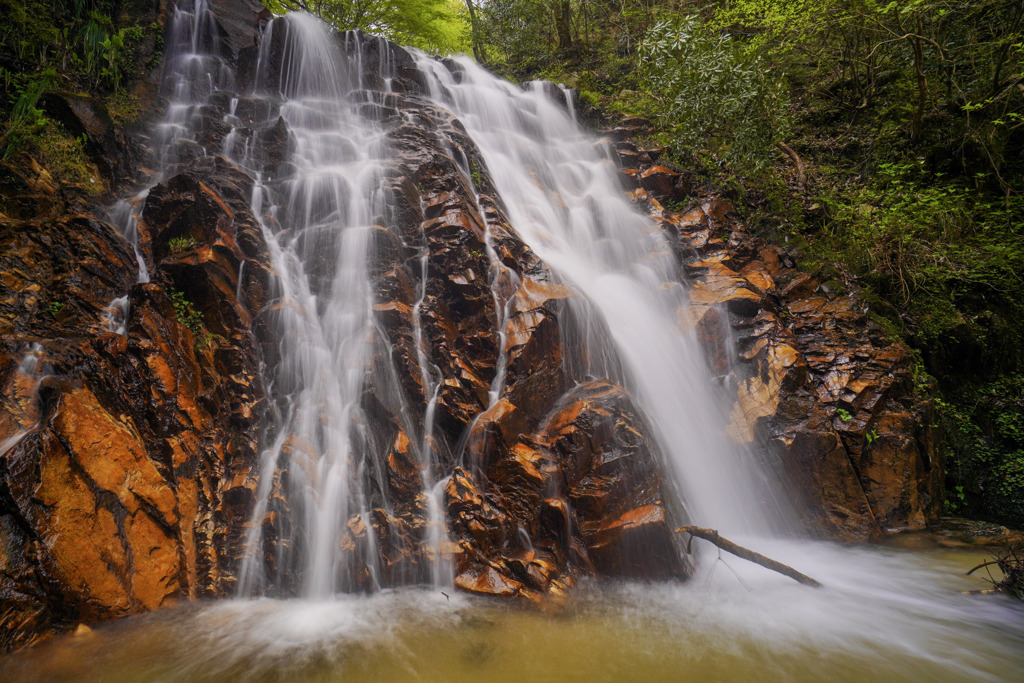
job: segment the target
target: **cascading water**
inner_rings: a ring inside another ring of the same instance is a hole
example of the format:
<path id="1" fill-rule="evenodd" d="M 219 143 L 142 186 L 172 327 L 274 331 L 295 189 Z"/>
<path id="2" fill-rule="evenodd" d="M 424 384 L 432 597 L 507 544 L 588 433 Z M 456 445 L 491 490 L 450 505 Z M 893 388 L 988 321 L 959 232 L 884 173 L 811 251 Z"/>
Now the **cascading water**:
<path id="1" fill-rule="evenodd" d="M 207 0 L 174 3 L 166 45 L 167 56 L 161 90 L 167 98 L 167 111 L 162 121 L 156 125 L 152 142 L 154 162 L 151 184 L 133 196 L 119 201 L 110 210 L 110 221 L 131 245 L 135 253 L 138 270 L 138 282 L 150 282 L 150 273 L 140 244 L 139 225 L 142 210 L 152 185 L 167 179 L 179 163 L 205 152 L 195 140 L 197 129 L 197 115 L 213 93 L 230 89 L 233 83 L 234 74 L 222 55 L 215 21 Z M 108 330 L 124 335 L 128 316 L 128 296 L 121 296 L 110 302 L 106 316 Z"/>
<path id="2" fill-rule="evenodd" d="M 257 71 L 256 96 L 280 101 L 279 114 L 290 132 L 290 176 L 271 178 L 258 165 L 259 145 L 240 148 L 229 135 L 225 151 L 260 178 L 252 201 L 255 211 L 265 217 L 264 228 L 272 253 L 281 303 L 276 316 L 281 361 L 271 381 L 275 393 L 282 398 L 277 441 L 265 451 L 255 519 L 260 521 L 270 508 L 275 474 L 285 468 L 290 509 L 281 533 L 277 564 L 298 577 L 303 595 L 320 597 L 354 589 L 362 583 L 354 574 L 357 561 L 366 567 L 371 588 L 381 587 L 374 532 L 358 534 L 355 542 L 344 547 L 339 539 L 355 525 L 371 528 L 369 493 L 364 482 L 377 475 L 384 445 L 375 442 L 361 403 L 371 356 L 386 342 L 375 322 L 367 265 L 375 228 L 386 210 L 380 190 L 387 143 L 383 130 L 357 113 L 362 101 L 350 95 L 359 88 L 361 71 L 342 60 L 338 44 L 323 24 L 307 15 L 293 14 L 270 24 L 262 44 Z M 428 462 L 421 469 L 429 520 L 427 540 L 433 547 L 430 576 L 435 584 L 446 585 L 452 580 L 438 549 L 443 537 L 443 517 Z M 263 589 L 262 559 L 252 554 L 242 568 L 241 594 Z M 438 380 L 418 336 L 417 353 L 424 387 L 435 396 Z M 418 451 L 430 453 L 432 399 L 427 405 Z M 401 403 L 404 399 L 385 373 L 378 387 L 386 402 Z M 261 545 L 262 526 L 256 522 L 249 537 L 250 549 Z M 423 260 L 420 275 L 425 278 L 427 265 Z M 413 425 L 405 424 L 406 433 L 415 433 Z"/>
<path id="3" fill-rule="evenodd" d="M 669 245 L 658 229 L 629 203 L 619 185 L 612 151 L 584 132 L 572 118 L 571 97 L 564 93 L 564 103 L 556 102 L 539 83 L 523 90 L 486 72 L 469 58 L 458 58 L 455 72 L 425 54 L 416 53 L 434 102 L 452 109 L 465 126 L 481 152 L 516 230 L 549 267 L 581 292 L 586 303 L 575 313 L 587 330 L 607 331 L 612 340 L 613 354 L 626 370 L 627 381 L 656 431 L 693 522 L 732 532 L 763 531 L 780 522 L 783 507 L 770 497 L 748 455 L 728 445 L 724 438 L 723 406 L 715 393 L 696 335 L 682 329 L 689 301 Z M 608 367 L 589 367 L 584 374 L 607 376 Z M 600 338 L 569 340 L 573 344 L 601 345 Z"/>
<path id="4" fill-rule="evenodd" d="M 32 430 L 38 426 L 40 410 L 38 396 L 40 385 L 44 378 L 52 374 L 52 369 L 47 361 L 44 346 L 35 342 L 25 353 L 16 371 L 17 375 L 14 382 L 22 410 L 20 415 L 13 416 L 21 428 L 0 442 L 0 459 Z"/>

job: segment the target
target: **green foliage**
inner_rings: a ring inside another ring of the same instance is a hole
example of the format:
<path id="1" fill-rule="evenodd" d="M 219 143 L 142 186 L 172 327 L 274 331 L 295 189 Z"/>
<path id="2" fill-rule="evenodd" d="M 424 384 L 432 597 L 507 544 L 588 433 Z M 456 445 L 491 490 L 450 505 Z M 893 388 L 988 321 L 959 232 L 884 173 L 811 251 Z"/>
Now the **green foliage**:
<path id="1" fill-rule="evenodd" d="M 841 408 L 836 408 L 835 413 L 843 422 L 849 422 L 852 418 L 852 414 L 848 410 Z"/>
<path id="2" fill-rule="evenodd" d="M 135 77 L 140 70 L 139 53 L 147 32 L 140 26 L 116 27 L 113 17 L 121 4 L 115 0 L 60 0 L 53 2 L 38 0 L 0 0 L 0 15 L 5 17 L 0 24 L 0 73 L 7 96 L 0 104 L 0 119 L 5 121 L 0 138 L 0 155 L 5 158 L 34 139 L 45 127 L 45 115 L 37 106 L 41 94 L 49 89 L 80 90 L 96 93 L 117 91 L 129 76 Z M 160 35 L 150 27 L 150 35 Z"/>
<path id="3" fill-rule="evenodd" d="M 50 67 L 34 75 L 12 73 L 5 69 L 0 69 L 0 73 L 4 80 L 9 99 L 6 103 L 8 112 L 6 132 L 0 133 L 1 158 L 5 159 L 25 142 L 44 129 L 48 122 L 43 111 L 35 106 L 43 92 L 49 88 L 56 75 L 54 67 Z"/>
<path id="4" fill-rule="evenodd" d="M 649 91 L 664 99 L 667 105 L 659 118 L 670 128 L 677 147 L 692 150 L 706 149 L 719 158 L 743 170 L 758 171 L 770 160 L 770 151 L 784 137 L 788 125 L 786 111 L 787 96 L 781 77 L 755 52 L 747 50 L 728 35 L 709 29 L 698 16 L 682 16 L 660 21 L 645 36 L 639 47 L 640 60 Z"/>
<path id="5" fill-rule="evenodd" d="M 1024 528 L 1024 374 L 1003 375 L 993 382 L 963 388 L 954 398 L 953 402 L 939 401 L 939 413 L 948 441 L 947 476 L 947 508 L 952 512 L 985 518 L 1018 528 Z"/>
<path id="6" fill-rule="evenodd" d="M 62 302 L 58 301 L 53 301 L 47 306 L 47 310 L 52 316 L 56 317 L 64 307 L 66 305 Z"/>
<path id="7" fill-rule="evenodd" d="M 196 246 L 197 242 L 192 236 L 177 236 L 170 239 L 169 238 L 168 245 L 172 253 L 177 254 L 188 250 Z"/>
<path id="8" fill-rule="evenodd" d="M 829 106 L 831 115 L 845 116 L 851 124 L 871 124 L 879 142 L 871 152 L 877 154 L 925 144 L 936 151 L 931 161 L 951 173 L 986 171 L 1004 191 L 1013 185 L 1010 176 L 1022 172 L 1020 127 L 1024 121 L 1024 91 L 1019 87 L 1024 79 L 1024 5 L 1016 0 L 981 0 L 971 3 L 954 0 L 918 0 L 902 3 L 873 0 L 738 0 L 715 4 L 713 25 L 752 36 L 748 45 L 796 76 L 806 101 Z"/>
<path id="9" fill-rule="evenodd" d="M 956 485 L 951 492 L 947 492 L 947 496 L 943 503 L 943 510 L 946 515 L 960 515 L 965 513 L 966 509 L 966 496 L 964 486 Z"/>
<path id="10" fill-rule="evenodd" d="M 199 337 L 203 331 L 203 316 L 201 311 L 196 310 L 193 303 L 188 300 L 180 290 L 171 290 L 169 294 L 179 322 Z M 202 339 L 207 338 L 203 335 Z"/>
<path id="11" fill-rule="evenodd" d="M 471 158 L 469 161 L 470 165 L 470 176 L 474 187 L 478 192 L 482 189 L 481 185 L 484 179 L 478 167 L 477 161 Z"/>
<path id="12" fill-rule="evenodd" d="M 481 9 L 483 16 L 482 31 L 489 48 L 488 53 L 514 68 L 515 72 L 525 74 L 538 71 L 550 65 L 557 48 L 557 38 L 548 4 L 537 0 L 490 0 Z"/>
<path id="13" fill-rule="evenodd" d="M 871 183 L 854 183 L 843 187 L 825 186 L 817 198 L 827 217 L 824 227 L 808 245 L 809 256 L 820 265 L 839 262 L 847 275 L 868 288 L 866 292 L 880 314 L 890 319 L 893 329 L 923 348 L 946 349 L 942 354 L 948 357 L 962 332 L 985 339 L 991 350 L 1006 353 L 1002 360 L 1021 359 L 1020 346 L 1001 333 L 1001 325 L 1017 325 L 1017 292 L 1024 276 L 1016 265 L 1024 261 L 1024 237 L 1015 218 L 1024 208 L 1021 197 L 999 200 L 980 195 L 963 183 L 945 181 L 941 174 L 929 174 L 920 160 L 913 163 L 883 162 Z M 979 317 L 981 307 L 990 312 Z"/>
<path id="14" fill-rule="evenodd" d="M 264 0 L 264 6 L 278 14 L 299 10 L 309 12 L 341 30 L 359 29 L 384 36 L 396 42 L 443 54 L 461 51 L 468 49 L 469 24 L 460 4 L 452 0 Z"/>

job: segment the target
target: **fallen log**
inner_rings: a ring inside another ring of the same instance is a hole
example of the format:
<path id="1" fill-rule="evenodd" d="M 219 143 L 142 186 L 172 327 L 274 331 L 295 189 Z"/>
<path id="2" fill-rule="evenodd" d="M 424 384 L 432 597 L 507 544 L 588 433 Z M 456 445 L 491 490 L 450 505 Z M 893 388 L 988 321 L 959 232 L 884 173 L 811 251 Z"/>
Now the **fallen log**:
<path id="1" fill-rule="evenodd" d="M 707 540 L 719 548 L 739 557 L 786 576 L 795 580 L 802 584 L 815 587 L 821 587 L 820 583 L 814 579 L 805 575 L 786 565 L 739 545 L 720 536 L 717 530 L 693 526 L 684 526 L 676 529 L 676 532 L 687 532 L 690 536 Z"/>

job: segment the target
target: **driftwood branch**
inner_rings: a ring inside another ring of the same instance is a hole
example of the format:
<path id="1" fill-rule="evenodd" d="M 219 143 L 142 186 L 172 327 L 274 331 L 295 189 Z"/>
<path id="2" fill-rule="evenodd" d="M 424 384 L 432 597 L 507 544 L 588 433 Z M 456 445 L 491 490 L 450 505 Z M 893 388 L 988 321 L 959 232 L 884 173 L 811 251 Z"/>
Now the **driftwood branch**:
<path id="1" fill-rule="evenodd" d="M 720 536 L 717 530 L 710 529 L 693 526 L 684 526 L 676 529 L 676 532 L 685 532 L 691 535 L 708 541 L 723 550 L 739 557 L 786 576 L 795 580 L 802 584 L 815 587 L 821 587 L 820 583 L 814 579 L 807 576 L 786 565 L 753 551 L 738 545 Z"/>
<path id="2" fill-rule="evenodd" d="M 968 576 L 981 569 L 986 569 L 986 575 L 985 580 L 992 584 L 992 588 L 983 590 L 961 591 L 965 594 L 977 594 L 986 595 L 994 593 L 1005 593 L 1024 600 L 1024 553 L 1021 546 L 1009 545 L 1005 551 L 991 559 L 978 564 L 967 572 Z M 1002 573 L 1002 578 L 997 580 L 993 575 L 990 568 L 996 566 Z"/>
<path id="3" fill-rule="evenodd" d="M 805 164 L 797 152 L 783 142 L 777 142 L 778 147 L 792 159 L 796 166 L 797 172 L 797 186 L 800 191 L 805 190 L 807 181 L 806 170 Z"/>
<path id="4" fill-rule="evenodd" d="M 993 560 L 985 561 L 970 569 L 966 574 L 968 576 L 972 575 L 976 571 L 983 568 L 991 566 L 1000 566 L 1002 561 L 1001 559 L 997 559 Z"/>

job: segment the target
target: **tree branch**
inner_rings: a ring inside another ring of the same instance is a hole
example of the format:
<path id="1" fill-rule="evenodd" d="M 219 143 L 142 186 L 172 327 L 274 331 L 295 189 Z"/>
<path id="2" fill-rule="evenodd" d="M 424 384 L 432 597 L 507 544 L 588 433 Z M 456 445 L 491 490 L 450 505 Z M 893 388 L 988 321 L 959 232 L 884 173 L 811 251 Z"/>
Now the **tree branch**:
<path id="1" fill-rule="evenodd" d="M 807 576 L 786 565 L 753 551 L 738 545 L 720 536 L 717 530 L 710 529 L 693 526 L 684 526 L 676 529 L 676 532 L 685 532 L 691 535 L 708 541 L 725 551 L 793 579 L 802 584 L 814 587 L 821 587 L 820 583 L 814 579 Z"/>

